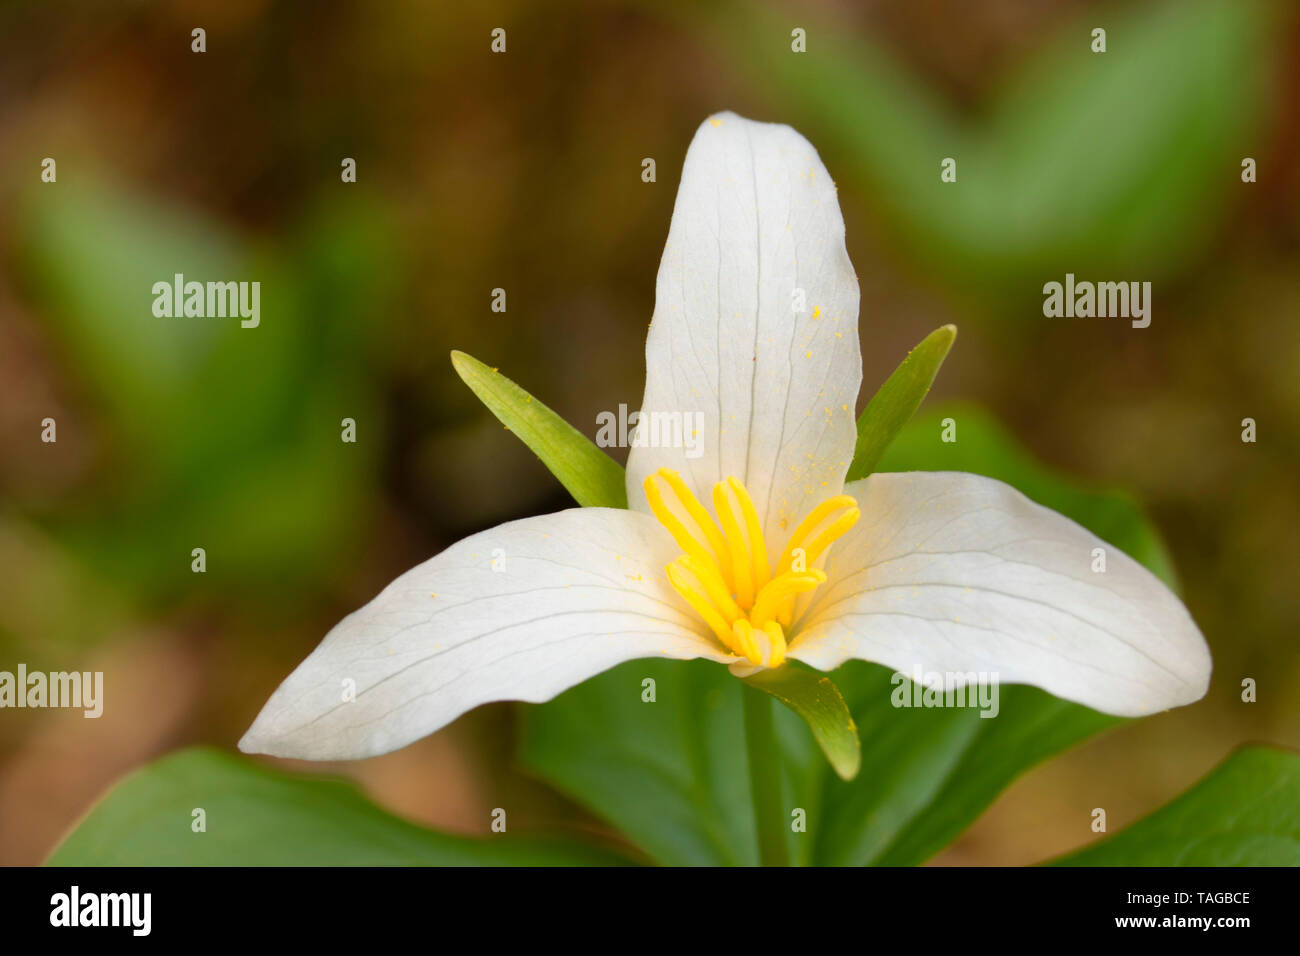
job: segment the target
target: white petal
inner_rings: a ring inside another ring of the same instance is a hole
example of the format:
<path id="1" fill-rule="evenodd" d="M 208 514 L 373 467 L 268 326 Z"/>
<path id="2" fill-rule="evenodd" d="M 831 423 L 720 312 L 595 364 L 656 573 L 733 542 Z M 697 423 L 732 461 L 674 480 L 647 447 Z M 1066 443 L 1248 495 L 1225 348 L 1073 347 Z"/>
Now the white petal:
<path id="1" fill-rule="evenodd" d="M 352 759 L 391 751 L 431 733 L 477 705 L 498 700 L 546 701 L 566 689 L 623 661 L 645 657 L 734 659 L 703 634 L 705 626 L 667 584 L 664 566 L 679 554 L 674 541 L 651 517 L 624 510 L 582 508 L 509 523 L 469 537 L 399 577 L 371 602 L 342 621 L 275 692 L 239 745 L 242 750 L 311 759 Z M 347 680 L 355 681 L 355 700 L 343 701 Z"/>
<path id="2" fill-rule="evenodd" d="M 819 589 L 798 627 L 789 655 L 826 671 L 850 657 L 878 662 L 911 676 L 915 672 L 998 673 L 1002 683 L 1031 683 L 1059 697 L 1116 715 L 1137 716 L 1193 702 L 1205 694 L 1212 665 L 1207 645 L 1184 605 L 1150 571 L 1074 522 L 1035 503 L 1002 482 L 964 473 L 878 474 L 845 487 L 862 505 L 863 519 L 831 549 L 827 584 Z M 1093 572 L 1094 548 L 1105 549 L 1105 573 Z"/>
<path id="3" fill-rule="evenodd" d="M 688 151 L 657 282 L 655 310 L 647 343 L 647 384 L 642 406 L 642 439 L 652 441 L 653 414 L 687 413 L 703 426 L 686 447 L 632 447 L 627 473 L 629 506 L 645 510 L 643 478 L 664 465 L 679 471 L 705 503 L 714 483 L 733 474 L 745 483 L 754 499 L 771 550 L 777 552 L 804 512 L 840 489 L 856 443 L 854 408 L 862 376 L 857 327 L 859 287 L 845 248 L 843 223 L 834 185 L 811 144 L 788 126 L 752 122 L 727 112 L 703 122 Z M 795 312 L 795 289 L 803 290 L 805 311 Z"/>

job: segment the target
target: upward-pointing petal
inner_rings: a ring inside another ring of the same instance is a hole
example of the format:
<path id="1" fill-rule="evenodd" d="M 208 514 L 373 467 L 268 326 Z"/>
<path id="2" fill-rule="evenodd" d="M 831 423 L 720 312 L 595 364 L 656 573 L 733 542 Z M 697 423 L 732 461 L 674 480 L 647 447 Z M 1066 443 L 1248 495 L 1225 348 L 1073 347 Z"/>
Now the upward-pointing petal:
<path id="1" fill-rule="evenodd" d="M 845 248 L 844 227 L 834 185 L 811 144 L 788 126 L 758 123 L 724 112 L 702 123 L 688 151 L 656 286 L 656 304 L 647 344 L 647 384 L 642 406 L 641 439 L 649 444 L 631 449 L 627 470 L 629 507 L 646 509 L 642 481 L 661 466 L 679 471 L 700 499 L 707 501 L 713 484 L 734 474 L 753 496 L 769 549 L 778 552 L 786 535 L 810 507 L 839 491 L 856 443 L 854 408 L 862 376 L 857 328 L 858 284 Z M 700 428 L 683 447 L 667 447 L 653 417 L 687 413 Z"/>
<path id="2" fill-rule="evenodd" d="M 862 508 L 862 521 L 836 544 L 827 565 L 828 584 L 819 589 L 798 627 L 788 655 L 827 671 L 851 657 L 883 663 L 904 673 L 998 674 L 1001 682 L 1033 684 L 1060 697 L 1115 715 L 1138 716 L 1190 703 L 1205 695 L 1212 667 L 1208 646 L 1182 602 L 1141 565 L 1064 516 L 1032 502 L 1008 484 L 963 472 L 879 474 L 845 486 Z M 1097 548 L 1104 550 L 1104 572 L 1096 557 Z"/>
<path id="3" fill-rule="evenodd" d="M 354 759 L 392 751 L 436 730 L 479 704 L 502 700 L 543 701 L 623 661 L 644 657 L 734 659 L 703 635 L 703 625 L 668 585 L 662 568 L 678 555 L 675 543 L 652 518 L 622 509 L 583 508 L 512 522 L 467 538 L 399 577 L 369 604 L 342 620 L 275 692 L 240 743 L 241 750 L 310 759 Z"/>

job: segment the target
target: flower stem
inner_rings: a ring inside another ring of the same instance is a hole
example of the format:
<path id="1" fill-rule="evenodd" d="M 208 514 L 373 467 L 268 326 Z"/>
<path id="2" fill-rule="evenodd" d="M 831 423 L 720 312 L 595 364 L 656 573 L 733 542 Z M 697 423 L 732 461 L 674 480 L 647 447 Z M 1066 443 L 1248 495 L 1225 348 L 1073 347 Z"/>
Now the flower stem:
<path id="1" fill-rule="evenodd" d="M 746 686 L 742 690 L 744 709 L 748 763 L 761 866 L 788 866 L 788 855 L 784 830 L 785 820 L 782 804 L 780 751 L 776 742 L 771 697 L 762 691 Z"/>

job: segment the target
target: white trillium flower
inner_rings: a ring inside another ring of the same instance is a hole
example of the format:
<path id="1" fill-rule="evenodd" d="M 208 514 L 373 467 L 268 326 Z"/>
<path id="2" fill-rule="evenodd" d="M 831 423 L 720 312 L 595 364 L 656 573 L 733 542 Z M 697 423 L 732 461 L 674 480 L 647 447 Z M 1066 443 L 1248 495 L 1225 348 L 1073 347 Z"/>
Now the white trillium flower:
<path id="1" fill-rule="evenodd" d="M 835 186 L 812 146 L 793 129 L 723 113 L 703 122 L 689 148 L 657 282 L 642 414 L 702 412 L 705 429 L 685 448 L 632 446 L 627 467 L 628 510 L 583 507 L 507 523 L 463 540 L 397 578 L 367 605 L 345 618 L 278 688 L 240 743 L 241 750 L 312 759 L 352 759 L 388 752 L 429 734 L 483 703 L 507 700 L 542 702 L 626 660 L 655 657 L 713 660 L 743 675 L 794 659 L 826 672 L 854 657 L 908 673 L 994 673 L 1105 712 L 1134 717 L 1193 702 L 1207 690 L 1211 665 L 1207 645 L 1185 607 L 1153 574 L 1079 525 L 995 480 L 964 473 L 887 473 L 844 484 L 856 440 L 854 409 L 861 379 L 857 281 L 847 254 Z M 1092 553 L 1107 548 L 1107 570 L 1093 573 Z"/>

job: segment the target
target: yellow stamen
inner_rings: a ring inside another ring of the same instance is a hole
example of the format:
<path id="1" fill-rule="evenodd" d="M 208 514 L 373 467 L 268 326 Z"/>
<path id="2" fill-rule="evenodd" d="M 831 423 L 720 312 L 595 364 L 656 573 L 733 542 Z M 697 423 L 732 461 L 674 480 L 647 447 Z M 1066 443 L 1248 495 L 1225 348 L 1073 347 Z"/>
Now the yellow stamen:
<path id="1" fill-rule="evenodd" d="M 819 504 L 798 526 L 784 549 L 777 567 L 777 574 L 790 570 L 794 550 L 803 546 L 804 541 L 821 523 L 828 516 L 835 511 L 844 508 L 856 508 L 857 501 L 848 495 L 838 495 Z"/>
<path id="2" fill-rule="evenodd" d="M 711 491 L 716 519 L 706 510 L 679 474 L 663 467 L 642 483 L 652 511 L 686 553 L 665 567 L 672 586 L 707 625 L 726 650 L 756 666 L 774 668 L 784 664 L 789 644 L 787 636 L 799 597 L 826 582 L 826 573 L 810 566 L 859 520 L 861 513 L 853 497 L 841 494 L 821 503 L 808 514 L 792 534 L 774 570 L 769 562 L 759 515 L 745 486 L 733 476 L 716 484 Z M 665 483 L 676 502 L 671 507 L 659 480 Z M 800 571 L 793 570 L 795 551 L 800 548 Z"/>
<path id="3" fill-rule="evenodd" d="M 800 594 L 814 589 L 826 581 L 826 576 L 821 570 L 815 570 L 800 572 L 787 572 L 776 577 L 762 589 L 750 612 L 750 620 L 760 627 L 770 620 L 774 619 L 786 600 Z"/>
<path id="4" fill-rule="evenodd" d="M 672 535 L 677 542 L 688 554 L 706 564 L 716 563 L 716 559 L 699 539 L 688 530 L 685 526 L 670 510 L 654 481 L 655 476 L 648 476 L 644 483 L 648 503 L 656 517 Z M 690 511 L 689 505 L 683 500 L 683 504 Z M 690 496 L 690 501 L 695 501 L 694 497 Z M 723 549 L 722 554 L 728 553 Z"/>
<path id="5" fill-rule="evenodd" d="M 732 598 L 725 585 L 715 564 L 704 564 L 689 556 L 678 559 L 696 578 L 703 587 L 709 599 L 728 621 L 745 616 L 742 610 Z"/>
<path id="6" fill-rule="evenodd" d="M 749 548 L 733 513 L 726 495 L 726 484 L 720 481 L 713 489 L 713 501 L 715 510 L 721 522 L 730 554 L 732 578 L 735 589 L 737 603 L 743 608 L 749 608 L 754 600 L 753 579 Z"/>
<path id="7" fill-rule="evenodd" d="M 815 562 L 827 548 L 856 524 L 861 514 L 859 508 L 853 507 L 820 532 L 805 549 L 805 559 L 808 564 Z"/>
<path id="8" fill-rule="evenodd" d="M 752 499 L 742 483 L 733 476 L 727 479 L 727 483 L 735 495 L 743 515 L 753 561 L 753 585 L 756 590 L 761 589 L 770 579 L 768 560 L 765 541 Z"/>
<path id="9" fill-rule="evenodd" d="M 778 667 L 783 663 L 787 646 L 782 626 L 775 621 L 768 621 L 763 624 L 763 629 L 767 634 L 771 643 L 771 650 L 768 665 L 770 667 Z"/>
<path id="10" fill-rule="evenodd" d="M 733 627 L 737 642 L 743 655 L 756 665 L 763 665 L 763 659 L 754 636 L 754 627 L 748 619 L 742 617 L 733 622 Z"/>
<path id="11" fill-rule="evenodd" d="M 731 626 L 721 613 L 709 602 L 708 598 L 692 587 L 687 575 L 681 570 L 680 566 L 674 563 L 666 567 L 670 582 L 674 588 L 702 617 L 726 648 L 735 652 L 736 647 Z"/>
<path id="12" fill-rule="evenodd" d="M 720 560 L 729 553 L 722 534 L 711 517 L 677 472 L 665 467 L 658 469 L 657 474 L 667 482 L 689 515 L 701 529 L 714 553 L 715 558 Z"/>

